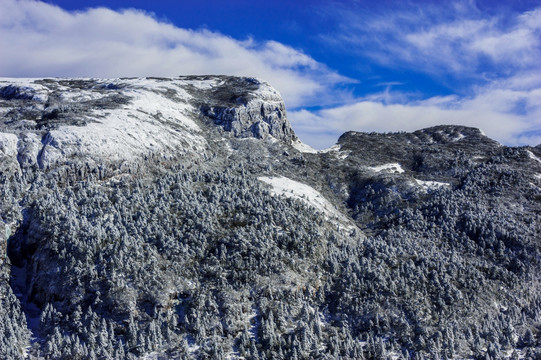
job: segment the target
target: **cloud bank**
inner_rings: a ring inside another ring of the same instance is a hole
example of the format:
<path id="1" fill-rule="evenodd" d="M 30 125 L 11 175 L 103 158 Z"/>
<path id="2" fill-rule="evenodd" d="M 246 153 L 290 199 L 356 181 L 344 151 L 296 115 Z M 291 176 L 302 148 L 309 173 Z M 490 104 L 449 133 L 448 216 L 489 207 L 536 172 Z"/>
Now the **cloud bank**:
<path id="1" fill-rule="evenodd" d="M 105 8 L 96 8 L 75 12 L 69 12 L 55 6 L 39 1 L 0 0 L 0 48 L 2 52 L 0 59 L 0 77 L 119 77 L 142 76 L 175 76 L 187 74 L 220 74 L 250 76 L 262 78 L 270 82 L 280 91 L 288 106 L 294 107 L 310 105 L 336 84 L 348 80 L 300 51 L 275 41 L 257 42 L 250 39 L 241 41 L 213 31 L 184 29 L 157 19 L 151 14 L 132 9 L 116 11 Z"/>

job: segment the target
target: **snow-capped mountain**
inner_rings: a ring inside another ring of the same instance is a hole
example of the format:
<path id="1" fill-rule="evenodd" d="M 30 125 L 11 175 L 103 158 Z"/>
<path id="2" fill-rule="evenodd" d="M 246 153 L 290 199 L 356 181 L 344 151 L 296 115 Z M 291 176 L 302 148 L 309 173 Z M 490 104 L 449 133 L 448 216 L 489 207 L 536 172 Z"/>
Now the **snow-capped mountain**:
<path id="1" fill-rule="evenodd" d="M 318 151 L 298 141 L 289 123 L 279 92 L 262 80 L 221 76 L 192 76 L 175 78 L 85 79 L 0 79 L 0 248 L 4 254 L 0 271 L 0 357 L 10 359 L 286 359 L 533 358 L 540 356 L 541 318 L 541 148 L 509 148 L 489 139 L 480 130 L 459 126 L 440 126 L 409 133 L 345 133 L 332 148 Z"/>
<path id="2" fill-rule="evenodd" d="M 197 118 L 203 114 L 239 137 L 255 136 L 262 139 L 269 135 L 284 141 L 291 141 L 293 133 L 285 117 L 285 108 L 280 96 L 272 87 L 255 79 L 244 79 L 220 77 L 184 77 L 175 79 L 126 79 L 104 80 L 82 79 L 39 80 L 25 79 L 3 79 L 0 97 L 3 101 L 0 144 L 5 155 L 16 155 L 22 167 L 36 164 L 42 169 L 69 162 L 72 158 L 80 158 L 86 161 L 111 162 L 139 159 L 147 155 L 160 155 L 166 158 L 182 153 L 202 155 L 208 145 Z"/>

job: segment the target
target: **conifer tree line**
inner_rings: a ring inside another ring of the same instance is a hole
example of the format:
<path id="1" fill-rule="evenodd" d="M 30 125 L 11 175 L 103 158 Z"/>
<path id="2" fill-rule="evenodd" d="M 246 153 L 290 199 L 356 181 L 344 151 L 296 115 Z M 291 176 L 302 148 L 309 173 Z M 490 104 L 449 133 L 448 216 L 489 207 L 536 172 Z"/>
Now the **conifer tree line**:
<path id="1" fill-rule="evenodd" d="M 36 171 L 33 188 L 36 194 L 26 197 L 21 226 L 10 239 L 10 261 L 27 272 L 22 306 L 4 282 L 2 356 L 18 358 L 25 345 L 36 359 L 135 359 L 152 352 L 164 358 L 197 359 L 301 359 L 462 358 L 497 359 L 516 356 L 538 357 L 540 313 L 539 278 L 539 212 L 511 208 L 490 196 L 513 186 L 524 208 L 539 209 L 539 193 L 520 172 L 504 167 L 502 157 L 463 173 L 454 189 L 444 188 L 406 198 L 383 179 L 357 189 L 359 201 L 352 206 L 352 215 L 370 236 L 364 236 L 361 231 L 346 233 L 324 215 L 300 201 L 271 195 L 242 162 L 219 170 L 182 164 L 155 170 L 152 176 L 122 177 L 115 181 L 81 180 L 80 174 L 47 177 Z M 27 324 L 28 304 L 33 304 L 41 310 Z M 4 182 L 4 193 L 19 191 L 9 182 Z"/>
<path id="2" fill-rule="evenodd" d="M 11 157 L 0 151 L 0 359 L 269 359 L 541 359 L 541 148 L 505 148 L 469 128 L 444 126 L 407 133 L 374 134 L 346 133 L 340 138 L 337 149 L 316 153 L 303 153 L 290 144 L 296 138 L 285 119 L 285 108 L 269 104 L 250 112 L 234 110 L 248 104 L 261 84 L 257 80 L 229 78 L 223 86 L 190 90 L 202 113 L 193 115 L 206 142 L 206 150 L 196 154 L 185 149 L 177 154 L 146 153 L 128 161 L 86 158 L 76 153 L 46 167 L 29 138 L 46 140 L 47 133 L 61 126 L 83 126 L 91 120 L 92 109 L 110 110 L 130 104 L 130 96 L 120 93 L 120 88 L 91 80 L 37 80 L 52 91 L 46 103 L 39 102 L 33 89 L 2 87 L 0 108 L 14 108 L 2 113 L 1 133 L 17 134 L 17 156 Z M 258 177 L 284 176 L 310 186 L 345 215 L 340 219 L 300 198 L 275 195 Z M 103 97 L 77 103 L 63 101 L 60 86 L 101 92 Z M 257 122 L 257 111 L 268 115 L 276 133 L 285 136 L 279 141 L 263 131 L 269 126 Z M 244 127 L 230 132 L 239 112 Z M 178 101 L 179 92 L 171 90 L 162 95 Z M 398 170 L 381 170 L 381 165 L 390 165 Z"/>

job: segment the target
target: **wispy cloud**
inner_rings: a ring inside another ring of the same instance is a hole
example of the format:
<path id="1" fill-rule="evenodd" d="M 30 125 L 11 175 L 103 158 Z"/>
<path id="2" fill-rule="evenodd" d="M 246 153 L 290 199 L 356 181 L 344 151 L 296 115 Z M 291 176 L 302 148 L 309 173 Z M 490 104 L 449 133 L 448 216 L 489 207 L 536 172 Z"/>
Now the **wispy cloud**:
<path id="1" fill-rule="evenodd" d="M 250 39 L 238 40 L 213 31 L 184 29 L 157 19 L 151 14 L 131 9 L 120 11 L 98 8 L 75 12 L 69 12 L 44 2 L 27 0 L 0 0 L 0 48 L 2 52 L 0 59 L 0 76 L 27 77 L 60 76 L 116 77 L 129 76 L 175 76 L 183 74 L 224 74 L 260 77 L 269 81 L 279 90 L 289 107 L 308 106 L 321 99 L 321 94 L 326 92 L 337 83 L 350 80 L 329 69 L 302 52 L 286 45 L 274 41 L 258 42 Z"/>
<path id="2" fill-rule="evenodd" d="M 510 66 L 512 70 L 533 66 L 540 67 L 538 59 L 541 55 L 541 8 L 521 13 L 513 13 L 485 14 L 475 6 L 475 2 L 457 1 L 443 4 L 418 3 L 414 4 L 407 2 L 383 9 L 369 11 L 351 6 L 340 6 L 335 10 L 329 10 L 340 21 L 336 31 L 321 35 L 321 39 L 328 44 L 348 48 L 362 57 L 368 58 L 382 65 L 404 68 L 415 68 L 420 72 L 427 72 L 438 76 L 443 71 L 450 72 L 462 76 L 473 76 L 482 71 L 493 70 L 498 72 L 497 66 Z"/>

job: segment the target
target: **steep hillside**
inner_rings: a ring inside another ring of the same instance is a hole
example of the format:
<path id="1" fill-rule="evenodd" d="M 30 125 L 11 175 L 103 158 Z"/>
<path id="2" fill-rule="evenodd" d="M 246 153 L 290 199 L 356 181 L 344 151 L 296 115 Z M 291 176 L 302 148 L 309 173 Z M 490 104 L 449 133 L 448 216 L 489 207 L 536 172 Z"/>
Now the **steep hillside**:
<path id="1" fill-rule="evenodd" d="M 541 151 L 537 148 L 508 148 L 488 138 L 476 129 L 457 126 L 441 126 L 408 133 L 375 134 L 348 132 L 330 149 L 315 152 L 299 142 L 290 126 L 279 94 L 268 84 L 257 79 L 216 76 L 197 76 L 168 79 L 0 79 L 0 159 L 1 219 L 0 244 L 4 255 L 0 272 L 0 357 L 11 359 L 303 359 L 535 358 L 541 356 Z"/>

